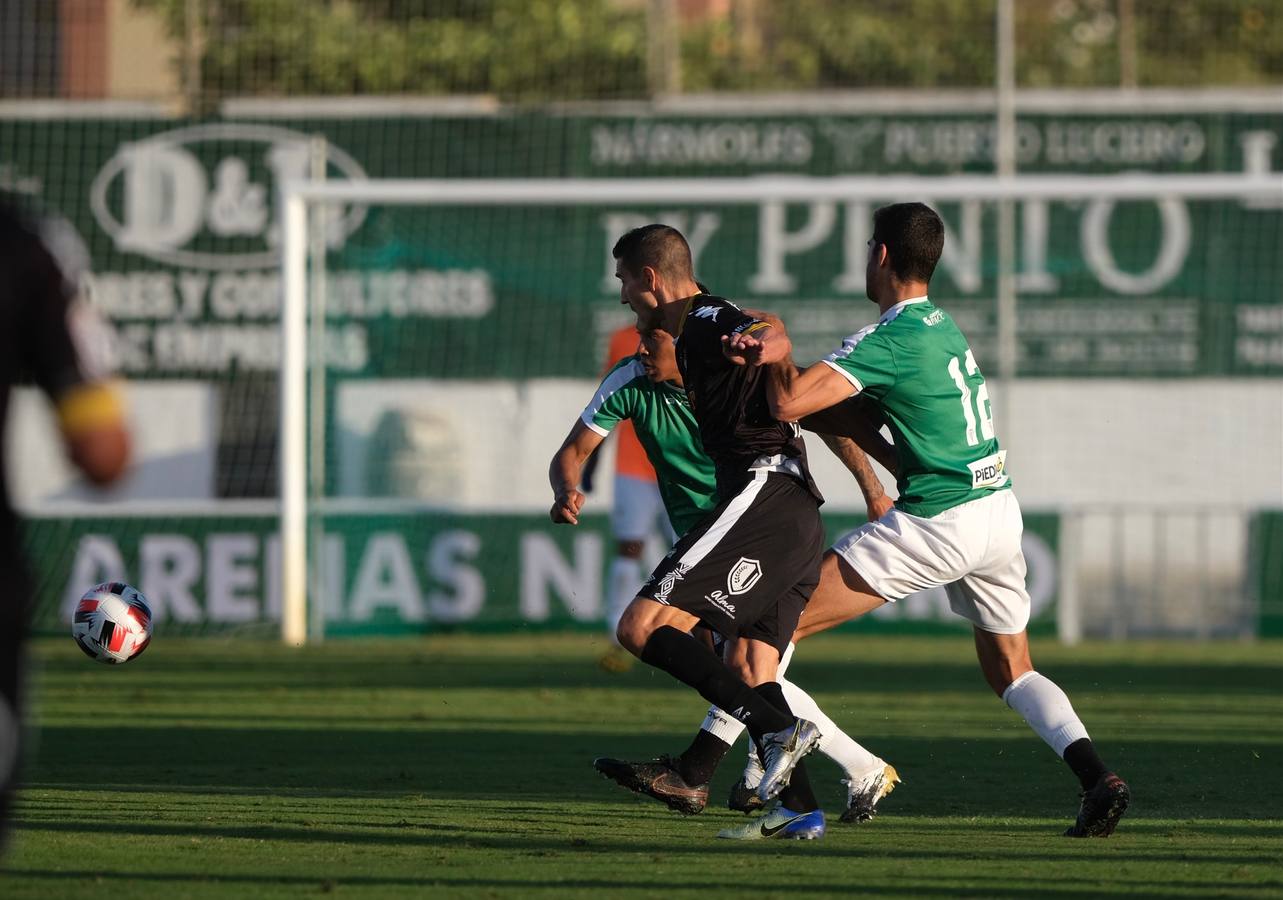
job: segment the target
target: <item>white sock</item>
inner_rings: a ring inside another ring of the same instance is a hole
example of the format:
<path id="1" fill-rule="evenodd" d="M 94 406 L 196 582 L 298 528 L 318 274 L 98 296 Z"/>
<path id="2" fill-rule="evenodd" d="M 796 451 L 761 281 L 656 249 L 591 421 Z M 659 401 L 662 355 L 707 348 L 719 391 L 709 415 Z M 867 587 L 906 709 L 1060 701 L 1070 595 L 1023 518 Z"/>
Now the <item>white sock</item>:
<path id="1" fill-rule="evenodd" d="M 818 749 L 841 766 L 852 780 L 865 776 L 873 769 L 885 763 L 845 733 L 828 717 L 805 691 L 791 682 L 781 678 L 780 683 L 786 700 L 794 715 L 815 722 L 821 733 Z"/>
<path id="2" fill-rule="evenodd" d="M 642 582 L 640 560 L 623 557 L 616 557 L 611 564 L 608 580 L 608 597 L 606 613 L 606 624 L 612 641 L 617 641 L 615 636 L 619 622 L 628 606 L 636 596 Z"/>
<path id="3" fill-rule="evenodd" d="M 1026 723 L 1062 758 L 1066 748 L 1077 740 L 1088 737 L 1087 731 L 1077 716 L 1066 694 L 1051 680 L 1032 670 L 1020 676 L 1004 691 L 1002 698 L 1005 703 L 1023 717 Z"/>
<path id="4" fill-rule="evenodd" d="M 715 706 L 711 706 L 702 725 L 701 729 L 722 740 L 729 745 L 733 745 L 745 729 L 744 724 Z"/>

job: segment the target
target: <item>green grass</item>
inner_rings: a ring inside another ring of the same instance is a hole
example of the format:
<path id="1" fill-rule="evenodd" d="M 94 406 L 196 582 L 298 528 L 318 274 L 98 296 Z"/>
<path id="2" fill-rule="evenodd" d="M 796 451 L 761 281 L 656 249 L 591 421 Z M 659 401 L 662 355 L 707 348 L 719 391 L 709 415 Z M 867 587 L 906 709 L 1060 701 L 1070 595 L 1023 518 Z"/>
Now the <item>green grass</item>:
<path id="1" fill-rule="evenodd" d="M 639 756 L 681 750 L 706 708 L 692 692 L 641 666 L 624 675 L 604 675 L 593 664 L 603 643 L 587 636 L 477 637 L 447 635 L 414 640 L 339 641 L 295 651 L 260 642 L 158 640 L 142 659 L 122 668 L 101 667 L 84 658 L 69 639 L 40 641 L 35 647 L 33 713 L 39 726 L 16 819 L 19 829 L 0 874 L 0 898 L 251 898 L 299 896 L 764 897 L 859 893 L 879 897 L 1279 897 L 1283 886 L 1283 644 L 1037 644 L 1034 659 L 1069 692 L 1104 756 L 1133 786 L 1134 806 L 1110 841 L 1074 841 L 1059 837 L 1076 810 L 1076 783 L 1052 753 L 983 686 L 968 639 L 841 635 L 814 639 L 803 646 L 792 673 L 844 728 L 897 765 L 905 781 L 872 823 L 832 826 L 821 843 L 715 841 L 716 829 L 741 820 L 717 807 L 684 820 L 595 776 L 589 765 L 595 755 Z M 827 810 L 840 810 L 844 798 L 834 764 L 817 756 L 811 770 Z M 720 806 L 743 758 L 738 748 L 714 781 L 714 802 Z"/>

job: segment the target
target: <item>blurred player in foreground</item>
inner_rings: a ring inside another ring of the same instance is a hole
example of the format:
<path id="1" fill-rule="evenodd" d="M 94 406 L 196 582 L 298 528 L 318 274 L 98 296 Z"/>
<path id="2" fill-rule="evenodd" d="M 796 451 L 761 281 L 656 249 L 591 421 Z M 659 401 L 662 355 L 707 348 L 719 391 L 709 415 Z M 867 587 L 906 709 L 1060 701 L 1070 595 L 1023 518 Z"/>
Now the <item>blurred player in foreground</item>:
<path id="1" fill-rule="evenodd" d="M 72 280 L 74 266 L 54 259 L 58 251 L 66 257 L 69 242 L 78 241 L 67 225 L 60 231 L 52 223 L 36 224 L 0 196 L 0 452 L 5 445 L 3 434 L 11 389 L 20 382 L 33 381 L 52 401 L 69 457 L 91 482 L 102 486 L 116 480 L 126 468 L 130 445 L 123 423 L 119 398 L 92 367 L 78 341 L 84 339 L 85 311 L 77 307 Z M 23 653 L 33 590 L 20 549 L 18 517 L 9 502 L 4 463 L 0 459 L 0 570 L 5 576 L 5 590 L 0 599 L 0 841 L 4 838 L 19 766 L 22 713 Z"/>
<path id="2" fill-rule="evenodd" d="M 618 424 L 633 421 L 645 451 L 661 475 L 657 487 L 673 520 L 684 532 L 717 505 L 715 469 L 703 449 L 694 417 L 682 387 L 671 336 L 658 328 L 641 336 L 641 348 L 608 371 L 596 395 L 572 429 L 549 468 L 555 500 L 550 514 L 554 522 L 576 524 L 585 496 L 574 488 L 582 476 L 583 462 Z M 598 770 L 632 790 L 653 796 L 682 813 L 693 814 L 702 811 L 708 799 L 708 778 L 745 727 L 714 705 L 691 746 L 681 755 L 640 763 L 598 759 Z M 801 688 L 783 678 L 792 651 L 790 647 L 780 665 L 779 681 L 791 708 L 799 710 L 823 731 L 819 749 L 843 767 L 848 785 L 860 783 L 871 769 L 881 774 L 888 766 L 840 730 Z M 848 439 L 825 438 L 861 484 L 871 520 L 886 512 L 891 504 L 861 450 Z M 756 781 L 735 785 L 728 806 L 745 812 L 756 807 Z M 842 821 L 861 821 L 869 817 L 862 806 L 849 804 Z"/>
<path id="3" fill-rule="evenodd" d="M 898 458 L 899 499 L 891 513 L 840 538 L 823 558 L 821 584 L 801 620 L 797 640 L 919 591 L 945 585 L 953 611 L 972 622 L 979 663 L 987 683 L 1066 763 L 1083 786 L 1079 814 L 1065 836 L 1102 837 L 1110 835 L 1129 804 L 1129 787 L 1104 765 L 1064 691 L 1032 667 L 1026 631 L 1031 606 L 1025 585 L 1026 565 L 1021 548 L 1023 521 L 990 414 L 987 384 L 962 333 L 947 313 L 931 304 L 926 291 L 944 245 L 943 223 L 935 212 L 919 202 L 883 206 L 875 214 L 866 267 L 866 291 L 881 313 L 879 321 L 846 339 L 840 350 L 800 373 L 791 362 L 791 345 L 783 324 L 727 337 L 728 354 L 754 367 L 766 367 L 770 373 L 768 391 L 772 412 L 781 419 L 795 420 L 835 405 L 858 393 L 870 397 L 882 411 L 891 430 Z"/>

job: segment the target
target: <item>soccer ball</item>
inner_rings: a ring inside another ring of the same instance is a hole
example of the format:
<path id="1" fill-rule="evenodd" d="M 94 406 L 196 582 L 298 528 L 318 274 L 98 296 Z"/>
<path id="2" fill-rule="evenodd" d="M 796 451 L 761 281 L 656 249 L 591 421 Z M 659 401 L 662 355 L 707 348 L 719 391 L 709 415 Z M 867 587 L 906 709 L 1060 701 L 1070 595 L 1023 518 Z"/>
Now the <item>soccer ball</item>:
<path id="1" fill-rule="evenodd" d="M 83 595 L 76 607 L 72 624 L 72 635 L 79 647 L 90 657 L 105 664 L 122 664 L 141 654 L 150 643 L 152 632 L 151 611 L 143 595 L 134 588 L 121 582 L 110 582 L 96 585 Z"/>

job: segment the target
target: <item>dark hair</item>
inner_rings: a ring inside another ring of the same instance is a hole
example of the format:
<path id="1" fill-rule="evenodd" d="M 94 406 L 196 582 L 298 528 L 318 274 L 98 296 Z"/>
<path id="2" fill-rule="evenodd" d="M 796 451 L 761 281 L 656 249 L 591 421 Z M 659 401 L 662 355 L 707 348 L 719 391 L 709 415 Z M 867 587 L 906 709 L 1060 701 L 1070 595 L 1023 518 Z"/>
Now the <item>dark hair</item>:
<path id="1" fill-rule="evenodd" d="M 655 269 L 659 274 L 671 278 L 693 278 L 693 269 L 690 248 L 685 238 L 677 229 L 661 224 L 650 224 L 633 229 L 619 238 L 612 250 L 613 257 L 621 262 L 635 276 L 645 265 Z"/>
<path id="2" fill-rule="evenodd" d="M 891 269 L 899 280 L 929 282 L 941 255 L 944 242 L 944 225 L 938 214 L 925 204 L 913 202 L 888 205 L 875 210 L 873 240 L 887 246 Z"/>

